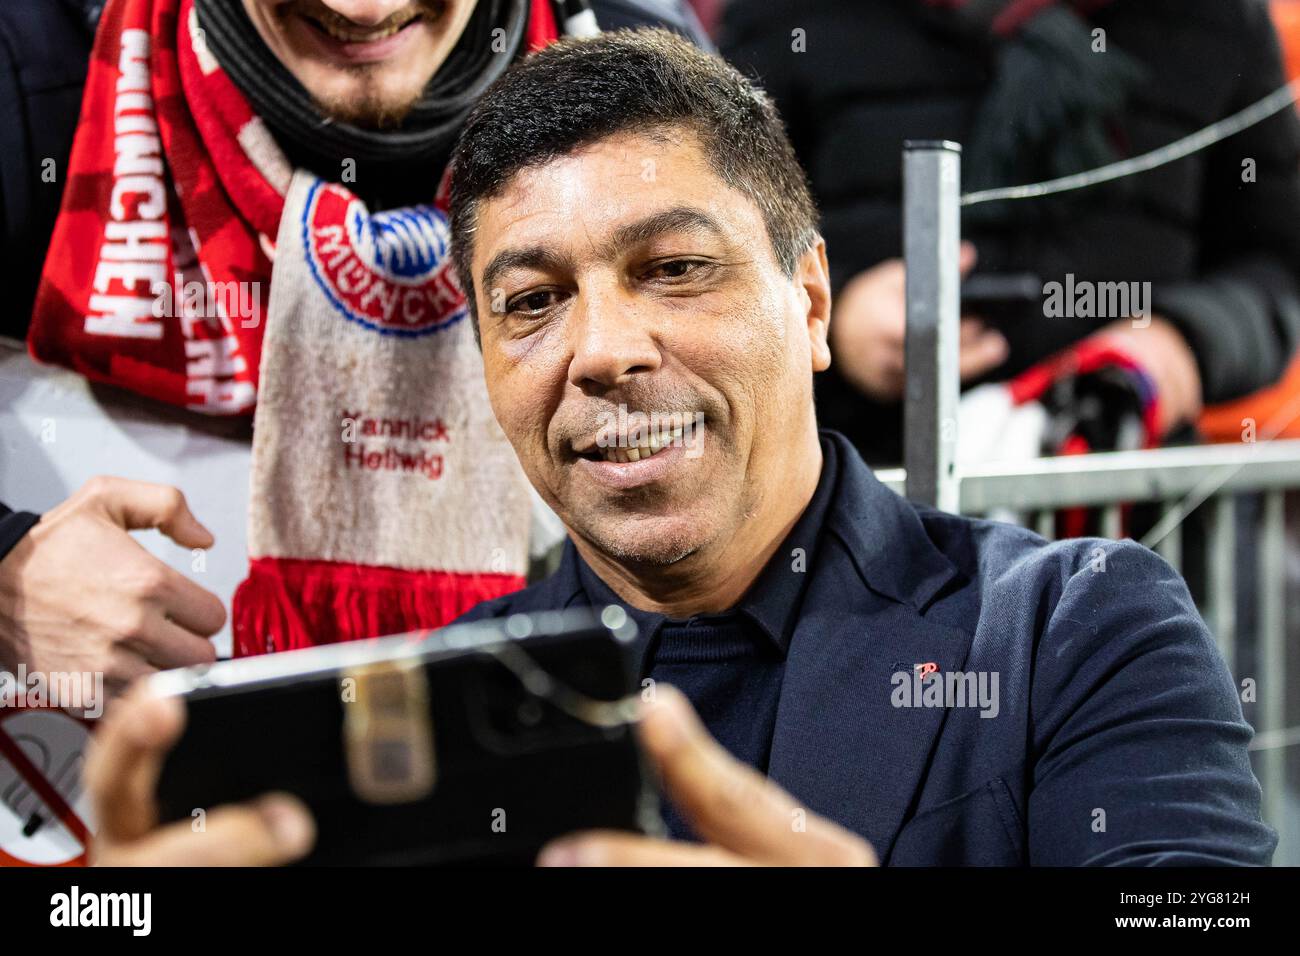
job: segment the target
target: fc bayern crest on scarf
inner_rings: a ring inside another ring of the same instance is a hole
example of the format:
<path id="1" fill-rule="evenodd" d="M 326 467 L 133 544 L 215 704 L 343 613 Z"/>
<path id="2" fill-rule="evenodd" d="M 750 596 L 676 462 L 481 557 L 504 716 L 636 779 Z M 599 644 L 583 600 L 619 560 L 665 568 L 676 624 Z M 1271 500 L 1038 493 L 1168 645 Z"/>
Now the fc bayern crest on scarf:
<path id="1" fill-rule="evenodd" d="M 434 205 L 419 205 L 371 215 L 362 201 L 337 184 L 318 182 L 310 192 L 302 218 L 303 242 L 311 274 L 325 297 L 343 317 L 377 333 L 415 338 L 443 330 L 466 317 L 464 298 L 454 279 L 450 256 L 450 230 L 447 216 Z"/>

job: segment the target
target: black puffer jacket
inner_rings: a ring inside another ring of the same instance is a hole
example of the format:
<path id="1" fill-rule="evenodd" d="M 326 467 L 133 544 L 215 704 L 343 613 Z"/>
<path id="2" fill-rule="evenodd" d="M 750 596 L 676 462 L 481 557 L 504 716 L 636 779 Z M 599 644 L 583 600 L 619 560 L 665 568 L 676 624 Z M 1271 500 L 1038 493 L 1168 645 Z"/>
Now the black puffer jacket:
<path id="1" fill-rule="evenodd" d="M 1196 155 L 1126 181 L 1122 189 L 1089 190 L 1020 203 L 1018 222 L 992 225 L 967 220 L 964 234 L 978 246 L 981 271 L 1035 273 L 1046 283 L 1072 273 L 1081 281 L 1151 281 L 1153 310 L 1177 323 L 1197 355 L 1207 403 L 1229 400 L 1270 384 L 1281 374 L 1300 340 L 1300 121 L 1288 111 Z M 726 12 L 719 43 L 725 56 L 760 79 L 780 107 L 818 199 L 836 289 L 863 269 L 901 253 L 901 145 L 905 139 L 948 139 L 969 144 L 973 118 L 993 75 L 992 44 L 939 28 L 920 0 L 733 0 Z M 1148 72 L 1110 132 L 1121 154 L 1138 155 L 1181 138 L 1262 98 L 1285 83 L 1276 38 L 1263 0 L 1118 0 L 1093 15 L 1091 25 L 1105 29 L 1109 46 L 1133 56 Z M 875 405 L 831 370 L 817 380 L 820 423 L 848 434 L 873 462 L 899 460 L 900 409 Z M 1107 320 L 1046 320 L 1036 303 L 1008 329 L 1013 350 L 999 380 L 1088 334 Z M 1243 182 L 1243 162 L 1255 160 L 1256 182 Z M 792 52 L 794 30 L 802 30 L 807 52 Z"/>
<path id="2" fill-rule="evenodd" d="M 0 286 L 6 290 L 6 304 L 0 312 L 0 335 L 24 339 L 48 244 L 61 201 L 94 33 L 104 3 L 97 0 L 6 0 L 0 3 L 0 261 Z"/>

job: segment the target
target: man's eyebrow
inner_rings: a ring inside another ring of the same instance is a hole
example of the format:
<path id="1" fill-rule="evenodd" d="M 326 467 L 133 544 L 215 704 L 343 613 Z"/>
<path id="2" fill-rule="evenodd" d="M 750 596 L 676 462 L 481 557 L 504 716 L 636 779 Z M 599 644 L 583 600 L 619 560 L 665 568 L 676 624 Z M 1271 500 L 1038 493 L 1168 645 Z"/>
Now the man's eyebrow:
<path id="1" fill-rule="evenodd" d="M 482 282 L 486 291 L 492 289 L 503 274 L 513 269 L 532 269 L 540 271 L 561 271 L 572 266 L 571 261 L 566 257 L 539 246 L 504 250 L 492 258 L 484 270 Z"/>
<path id="2" fill-rule="evenodd" d="M 727 232 L 716 219 L 699 209 L 687 206 L 677 206 L 650 215 L 619 227 L 598 252 L 603 259 L 614 259 L 627 247 L 647 242 L 667 233 L 684 231 L 707 232 L 725 240 Z M 531 269 L 539 271 L 564 271 L 573 269 L 573 263 L 569 258 L 541 246 L 503 250 L 491 259 L 484 270 L 482 282 L 485 289 L 491 290 L 502 275 L 512 269 Z"/>
<path id="3" fill-rule="evenodd" d="M 708 232 L 721 239 L 727 239 L 726 231 L 718 221 L 700 209 L 688 206 L 677 206 L 650 215 L 618 228 L 602 248 L 604 258 L 615 258 L 625 248 L 650 241 L 664 234 L 683 231 Z"/>

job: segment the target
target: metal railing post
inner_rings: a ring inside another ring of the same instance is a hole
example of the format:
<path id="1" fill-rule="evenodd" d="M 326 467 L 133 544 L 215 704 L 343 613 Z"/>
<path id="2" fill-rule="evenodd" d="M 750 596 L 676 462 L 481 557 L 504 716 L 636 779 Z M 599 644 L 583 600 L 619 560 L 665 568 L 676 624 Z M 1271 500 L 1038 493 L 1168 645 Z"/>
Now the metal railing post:
<path id="1" fill-rule="evenodd" d="M 960 286 L 959 274 L 961 146 L 945 141 L 909 141 L 904 144 L 903 163 L 904 195 L 904 256 L 906 267 L 906 377 L 904 419 L 904 457 L 907 498 L 951 512 L 959 511 L 959 481 L 956 471 Z"/>
<path id="2" fill-rule="evenodd" d="M 1259 533 L 1258 616 L 1257 670 L 1258 720 L 1255 730 L 1277 738 L 1284 736 L 1286 725 L 1287 672 L 1285 619 L 1286 585 L 1285 491 L 1274 489 L 1265 493 Z M 1263 812 L 1265 819 L 1278 830 L 1279 842 L 1274 859 L 1280 862 L 1289 861 L 1292 836 L 1285 824 L 1287 809 L 1286 764 L 1287 749 L 1279 738 L 1261 754 L 1260 781 L 1263 791 Z"/>

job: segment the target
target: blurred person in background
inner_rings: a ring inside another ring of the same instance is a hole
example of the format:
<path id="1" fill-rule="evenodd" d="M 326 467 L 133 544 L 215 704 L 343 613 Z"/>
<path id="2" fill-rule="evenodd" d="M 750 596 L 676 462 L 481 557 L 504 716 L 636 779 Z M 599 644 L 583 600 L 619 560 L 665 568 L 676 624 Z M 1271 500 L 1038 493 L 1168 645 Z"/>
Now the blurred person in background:
<path id="1" fill-rule="evenodd" d="M 818 409 L 824 424 L 844 431 L 875 464 L 900 461 L 904 320 L 900 150 L 905 139 L 948 139 L 964 144 L 962 192 L 1048 180 L 1151 151 L 1231 115 L 1285 83 L 1275 32 L 1261 0 L 1080 0 L 1050 3 L 1009 0 L 775 0 L 730 0 L 718 36 L 723 54 L 762 83 L 781 108 L 822 210 L 836 300 L 830 339 L 836 362 L 818 380 Z M 1070 398 L 1100 391 L 1141 424 L 1138 446 L 1176 439 L 1206 405 L 1238 398 L 1274 382 L 1290 362 L 1300 335 L 1300 123 L 1290 109 L 1203 151 L 1154 171 L 1071 193 L 964 208 L 964 273 L 1029 277 L 1044 296 L 984 314 L 964 309 L 960 366 L 965 384 L 1012 379 L 1031 368 L 1046 373 L 1020 385 L 1031 389 L 1088 370 L 1089 387 L 1048 388 L 1058 421 L 1043 437 L 1043 453 L 1123 447 L 1115 420 L 1088 420 L 1090 404 Z M 1151 282 L 1146 314 L 1045 314 L 1050 283 Z"/>
<path id="2" fill-rule="evenodd" d="M 0 12 L 0 253 L 10 295 L 0 335 L 28 340 L 34 355 L 102 381 L 208 414 L 257 416 L 253 500 L 267 505 L 252 521 L 253 571 L 236 599 L 235 651 L 244 654 L 442 624 L 479 600 L 522 586 L 529 523 L 527 486 L 487 407 L 477 353 L 451 273 L 438 187 L 461 122 L 483 89 L 516 59 L 558 37 L 575 5 L 523 0 L 4 0 Z M 157 527 L 187 549 L 213 544 L 176 489 L 106 477 L 94 481 L 43 517 L 0 505 L 0 668 L 104 672 L 111 690 L 153 670 L 213 659 L 211 637 L 227 619 L 220 600 L 145 552 L 127 532 Z M 706 43 L 691 12 L 678 0 L 595 0 L 599 26 L 666 25 Z M 209 290 L 222 282 L 239 293 L 212 303 Z M 278 396 L 262 409 L 259 384 Z M 349 420 L 359 442 L 343 444 Z M 422 521 L 438 534 L 412 534 Z"/>

